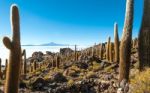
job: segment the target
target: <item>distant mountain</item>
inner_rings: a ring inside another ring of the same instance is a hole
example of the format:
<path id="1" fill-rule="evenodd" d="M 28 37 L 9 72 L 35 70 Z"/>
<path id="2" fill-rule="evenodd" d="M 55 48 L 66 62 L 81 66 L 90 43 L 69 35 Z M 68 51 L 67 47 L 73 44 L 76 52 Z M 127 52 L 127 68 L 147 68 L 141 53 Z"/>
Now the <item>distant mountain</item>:
<path id="1" fill-rule="evenodd" d="M 20 45 L 23 46 L 37 46 L 39 45 L 28 44 L 26 45 Z"/>
<path id="2" fill-rule="evenodd" d="M 59 44 L 52 42 L 48 43 L 39 45 L 42 46 L 68 46 L 68 44 Z"/>
<path id="3" fill-rule="evenodd" d="M 26 45 L 21 45 L 24 46 L 68 46 L 68 44 L 60 44 L 52 42 L 51 42 L 49 43 L 48 43 L 37 45 L 30 44 Z"/>

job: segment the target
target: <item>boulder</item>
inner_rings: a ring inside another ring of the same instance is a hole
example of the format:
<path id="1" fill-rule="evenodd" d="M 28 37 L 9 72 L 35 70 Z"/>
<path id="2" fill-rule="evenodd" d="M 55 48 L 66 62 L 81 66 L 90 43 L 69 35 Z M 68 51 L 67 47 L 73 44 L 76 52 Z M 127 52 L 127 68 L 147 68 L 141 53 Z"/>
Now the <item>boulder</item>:
<path id="1" fill-rule="evenodd" d="M 46 86 L 46 83 L 44 79 L 42 78 L 36 78 L 35 80 L 31 81 L 31 86 L 33 90 L 40 90 L 40 91 L 44 90 L 43 87 Z"/>
<path id="2" fill-rule="evenodd" d="M 63 82 L 66 82 L 67 80 L 65 76 L 63 76 L 63 74 L 59 72 L 55 73 L 54 73 L 51 78 L 53 82 L 61 82 L 59 83 Z"/>

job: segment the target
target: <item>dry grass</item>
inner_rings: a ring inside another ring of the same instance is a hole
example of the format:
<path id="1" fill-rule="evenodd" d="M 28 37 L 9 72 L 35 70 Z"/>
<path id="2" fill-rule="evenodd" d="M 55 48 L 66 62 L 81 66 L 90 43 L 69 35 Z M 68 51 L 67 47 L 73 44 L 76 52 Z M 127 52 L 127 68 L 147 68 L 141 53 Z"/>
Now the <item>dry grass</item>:
<path id="1" fill-rule="evenodd" d="M 134 93 L 150 93 L 150 68 L 148 69 L 147 69 L 144 71 L 138 74 L 132 79 L 131 80 L 131 92 Z"/>

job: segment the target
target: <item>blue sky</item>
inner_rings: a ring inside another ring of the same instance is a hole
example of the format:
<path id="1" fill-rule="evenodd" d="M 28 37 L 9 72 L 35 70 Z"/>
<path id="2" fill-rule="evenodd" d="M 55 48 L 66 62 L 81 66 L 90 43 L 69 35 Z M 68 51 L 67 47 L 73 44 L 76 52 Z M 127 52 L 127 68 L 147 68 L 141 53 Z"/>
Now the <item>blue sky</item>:
<path id="1" fill-rule="evenodd" d="M 91 45 L 95 43 L 105 42 L 106 41 L 108 36 L 111 36 L 113 40 L 113 30 L 114 22 L 117 22 L 119 26 L 119 35 L 121 39 L 122 30 L 124 21 L 125 9 L 125 4 L 126 0 L 0 0 L 0 45 L 2 45 L 2 37 L 6 35 L 7 36 L 11 36 L 10 23 L 10 8 L 11 4 L 16 3 L 19 7 L 20 12 L 21 34 L 21 43 L 24 44 L 38 44 L 52 42 L 67 44 L 89 45 Z M 133 35 L 133 37 L 137 36 L 139 31 L 142 15 L 142 10 L 143 0 L 135 0 L 135 9 Z"/>

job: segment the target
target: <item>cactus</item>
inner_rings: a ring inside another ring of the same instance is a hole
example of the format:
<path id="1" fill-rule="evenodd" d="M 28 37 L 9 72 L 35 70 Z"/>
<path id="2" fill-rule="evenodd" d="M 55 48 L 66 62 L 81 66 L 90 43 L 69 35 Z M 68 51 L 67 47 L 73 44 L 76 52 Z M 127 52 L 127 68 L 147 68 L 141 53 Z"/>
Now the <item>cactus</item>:
<path id="1" fill-rule="evenodd" d="M 74 61 L 77 61 L 77 45 L 75 45 L 74 56 Z"/>
<path id="2" fill-rule="evenodd" d="M 103 42 L 100 46 L 100 59 L 103 60 L 104 47 L 104 46 Z"/>
<path id="3" fill-rule="evenodd" d="M 96 43 L 94 43 L 93 50 L 93 56 L 96 56 L 97 54 L 97 50 Z"/>
<path id="4" fill-rule="evenodd" d="M 114 61 L 115 62 L 119 63 L 119 41 L 118 30 L 118 26 L 116 22 L 114 25 L 114 50 L 115 54 L 114 52 L 115 56 Z"/>
<path id="5" fill-rule="evenodd" d="M 144 0 L 144 9 L 142 23 L 140 31 L 138 41 L 139 39 L 138 47 L 139 45 L 139 51 L 138 49 L 139 53 L 139 63 L 140 61 L 139 66 L 140 70 L 142 70 L 146 67 L 150 67 L 150 0 Z"/>
<path id="6" fill-rule="evenodd" d="M 120 57 L 119 72 L 119 82 L 120 82 L 124 79 L 126 79 L 128 82 L 129 77 L 130 63 L 131 47 L 132 34 L 133 20 L 133 13 L 134 9 L 133 8 L 134 4 L 134 0 L 127 0 L 126 3 L 126 10 L 125 21 L 123 31 L 123 33 L 120 46 Z"/>
<path id="7" fill-rule="evenodd" d="M 113 43 L 110 42 L 109 47 L 109 62 L 113 62 Z"/>
<path id="8" fill-rule="evenodd" d="M 55 62 L 54 56 L 52 59 L 52 67 L 56 67 Z"/>
<path id="9" fill-rule="evenodd" d="M 20 34 L 19 19 L 19 13 L 18 9 L 16 5 L 12 5 L 11 8 L 11 23 L 13 34 L 12 41 L 7 37 L 5 37 L 3 38 L 3 42 L 6 48 L 8 48 L 10 50 L 9 59 L 9 63 L 6 76 L 5 92 L 6 93 L 18 93 L 19 76 L 20 71 L 21 57 L 21 53 L 20 38 Z"/>
<path id="10" fill-rule="evenodd" d="M 109 46 L 111 41 L 111 37 L 108 37 L 108 40 L 106 50 L 106 59 L 108 62 L 110 58 L 109 55 Z"/>
<path id="11" fill-rule="evenodd" d="M 6 75 L 8 64 L 8 60 L 6 58 L 5 63 L 5 69 L 4 74 L 5 72 L 5 77 L 6 79 Z"/>
<path id="12" fill-rule="evenodd" d="M 24 49 L 22 54 L 24 57 L 24 58 L 23 62 L 24 60 L 23 65 L 23 74 L 26 75 L 27 71 L 27 69 L 26 64 L 27 66 L 26 59 L 26 50 Z"/>
<path id="13" fill-rule="evenodd" d="M 34 61 L 31 63 L 30 61 L 30 72 L 33 72 L 34 70 Z"/>
<path id="14" fill-rule="evenodd" d="M 37 67 L 36 61 L 34 59 L 33 64 L 33 70 L 36 71 Z"/>
<path id="15" fill-rule="evenodd" d="M 59 68 L 60 64 L 60 62 L 61 60 L 59 55 L 57 55 L 56 58 L 56 67 Z"/>
<path id="16" fill-rule="evenodd" d="M 132 48 L 137 48 L 138 44 L 138 39 L 136 38 L 132 40 Z"/>

